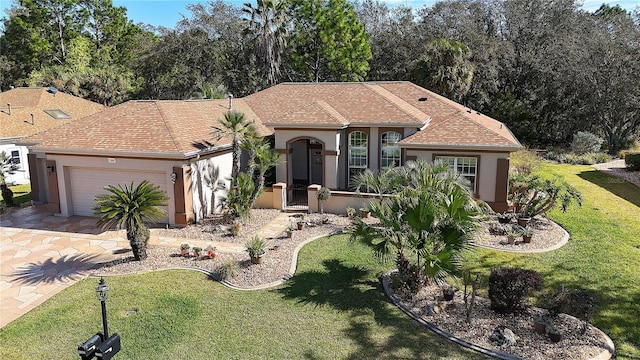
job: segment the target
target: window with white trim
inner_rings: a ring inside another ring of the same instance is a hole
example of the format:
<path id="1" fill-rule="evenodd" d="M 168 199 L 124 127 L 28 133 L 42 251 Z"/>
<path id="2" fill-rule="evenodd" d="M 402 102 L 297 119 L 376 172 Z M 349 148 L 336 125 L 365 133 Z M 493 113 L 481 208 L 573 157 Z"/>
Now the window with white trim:
<path id="1" fill-rule="evenodd" d="M 364 171 L 368 165 L 368 137 L 366 133 L 361 131 L 354 131 L 349 134 L 348 163 L 349 184 L 351 184 L 351 180 L 353 176 Z"/>
<path id="2" fill-rule="evenodd" d="M 11 153 L 11 158 L 13 163 L 16 164 L 20 164 L 21 162 L 20 154 L 19 150 L 12 150 Z"/>
<path id="3" fill-rule="evenodd" d="M 438 160 L 442 160 L 446 163 L 449 164 L 450 168 L 454 170 L 469 181 L 471 189 L 475 194 L 476 190 L 477 170 L 477 162 L 479 160 L 475 157 L 464 157 L 442 156 L 436 156 L 435 159 Z"/>
<path id="4" fill-rule="evenodd" d="M 401 139 L 401 134 L 397 132 L 393 131 L 382 133 L 381 138 L 381 144 L 380 169 L 386 169 L 392 167 L 400 166 L 401 160 L 401 150 L 397 144 Z"/>

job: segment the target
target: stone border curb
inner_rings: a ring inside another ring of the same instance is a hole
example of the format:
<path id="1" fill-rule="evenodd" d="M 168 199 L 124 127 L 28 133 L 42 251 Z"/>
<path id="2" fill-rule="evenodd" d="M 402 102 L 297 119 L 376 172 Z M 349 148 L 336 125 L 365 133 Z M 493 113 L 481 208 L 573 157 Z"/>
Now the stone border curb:
<path id="1" fill-rule="evenodd" d="M 390 275 L 398 270 L 392 270 L 385 273 L 381 276 L 381 280 L 383 287 L 385 293 L 392 303 L 399 308 L 413 319 L 423 326 L 446 339 L 471 350 L 499 359 L 508 360 L 523 360 L 525 359 L 514 355 L 480 346 L 463 339 L 457 337 L 439 328 L 434 324 L 423 319 L 406 306 L 401 304 L 400 300 L 391 289 L 390 282 Z M 614 357 L 615 351 L 615 345 L 608 335 L 593 325 L 589 324 L 590 327 L 596 330 L 602 335 L 606 342 L 605 349 L 598 355 L 587 360 L 608 360 Z M 572 317 L 571 315 L 561 314 L 563 316 Z"/>

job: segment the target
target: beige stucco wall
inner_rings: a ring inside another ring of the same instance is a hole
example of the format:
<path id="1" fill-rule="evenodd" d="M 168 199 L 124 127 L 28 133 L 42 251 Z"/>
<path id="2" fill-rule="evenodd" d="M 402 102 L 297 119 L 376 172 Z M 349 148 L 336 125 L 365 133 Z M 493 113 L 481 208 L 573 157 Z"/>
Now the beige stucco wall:
<path id="1" fill-rule="evenodd" d="M 269 187 L 270 188 L 265 188 L 263 192 L 256 200 L 255 205 L 254 203 L 254 208 L 267 209 L 273 208 L 273 198 L 274 194 L 273 189 Z"/>
<path id="2" fill-rule="evenodd" d="M 142 171 L 165 172 L 167 183 L 167 196 L 169 197 L 168 206 L 169 223 L 175 224 L 175 213 L 174 192 L 169 176 L 173 171 L 173 166 L 182 166 L 182 162 L 178 160 L 163 160 L 143 159 L 95 157 L 89 156 L 47 155 L 47 159 L 56 161 L 56 170 L 60 199 L 60 215 L 65 216 L 69 216 L 74 215 L 71 203 L 70 174 L 69 168 L 73 167 L 94 168 L 98 169 L 132 171 Z M 110 162 L 109 159 L 115 159 L 115 162 Z"/>
<path id="3" fill-rule="evenodd" d="M 495 201 L 496 177 L 497 165 L 498 159 L 509 159 L 510 152 L 469 152 L 449 150 L 422 150 L 408 149 L 406 153 L 407 157 L 415 156 L 419 159 L 423 159 L 432 162 L 434 154 L 441 155 L 448 155 L 466 157 L 479 156 L 479 164 L 477 177 L 478 187 L 478 198 L 487 202 L 491 202 Z"/>
<path id="4" fill-rule="evenodd" d="M 287 143 L 294 139 L 309 138 L 316 139 L 324 143 L 323 151 L 339 151 L 340 141 L 340 132 L 335 130 L 288 130 L 276 129 L 275 134 L 275 149 L 288 149 Z M 334 155 L 324 155 L 324 161 L 323 174 L 326 184 L 322 185 L 332 188 L 337 188 L 338 156 Z M 294 170 L 291 154 L 284 154 L 281 163 L 276 166 L 276 178 L 277 182 L 288 183 L 287 174 L 293 174 Z"/>
<path id="5" fill-rule="evenodd" d="M 196 222 L 208 215 L 216 213 L 221 210 L 219 206 L 220 202 L 219 197 L 224 195 L 227 191 L 223 190 L 216 191 L 216 186 L 219 181 L 223 181 L 225 185 L 225 189 L 229 189 L 232 166 L 233 156 L 231 152 L 227 153 L 191 161 L 192 192 L 193 208 Z"/>

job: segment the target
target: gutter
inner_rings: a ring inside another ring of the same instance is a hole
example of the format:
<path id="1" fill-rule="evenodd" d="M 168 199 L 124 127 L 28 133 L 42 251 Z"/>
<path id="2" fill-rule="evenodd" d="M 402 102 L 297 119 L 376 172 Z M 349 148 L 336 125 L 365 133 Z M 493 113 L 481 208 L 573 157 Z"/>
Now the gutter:
<path id="1" fill-rule="evenodd" d="M 120 157 L 158 159 L 181 160 L 186 160 L 219 152 L 231 149 L 231 145 L 228 144 L 185 153 L 171 152 L 157 152 L 135 151 L 102 150 L 82 149 L 46 148 L 48 147 L 31 147 L 28 149 L 32 152 L 36 152 L 59 155 L 94 156 L 103 157 Z M 36 144 L 23 143 L 22 146 L 32 146 Z"/>
<path id="2" fill-rule="evenodd" d="M 453 144 L 431 143 L 403 143 L 401 142 L 397 144 L 400 148 L 411 149 L 432 149 L 436 150 L 440 149 L 455 150 L 484 150 L 507 151 L 516 151 L 522 149 L 522 145 L 515 145 L 511 146 L 507 145 L 461 145 Z"/>

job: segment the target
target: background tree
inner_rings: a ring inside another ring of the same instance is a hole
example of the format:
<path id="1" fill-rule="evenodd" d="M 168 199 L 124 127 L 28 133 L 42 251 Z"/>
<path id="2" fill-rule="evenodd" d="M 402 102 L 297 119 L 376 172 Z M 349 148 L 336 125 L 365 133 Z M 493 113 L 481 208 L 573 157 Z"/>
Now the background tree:
<path id="1" fill-rule="evenodd" d="M 425 54 L 422 59 L 418 61 L 411 75 L 412 80 L 416 83 L 425 87 L 443 96 L 459 101 L 470 89 L 473 77 L 474 66 L 470 60 L 471 56 L 471 51 L 466 45 L 456 40 L 442 39 L 438 39 L 428 44 Z"/>
<path id="2" fill-rule="evenodd" d="M 257 0 L 255 8 L 249 3 L 244 4 L 243 10 L 248 17 L 246 31 L 250 34 L 255 42 L 262 74 L 266 76 L 268 85 L 275 85 L 281 74 L 280 68 L 282 63 L 282 54 L 286 45 L 286 39 L 288 35 L 288 29 L 289 24 L 286 15 L 286 2 L 279 0 Z"/>
<path id="3" fill-rule="evenodd" d="M 166 214 L 159 206 L 167 206 L 168 196 L 157 186 L 145 180 L 134 187 L 133 181 L 130 185 L 118 186 L 109 185 L 105 188 L 108 193 L 95 196 L 96 203 L 93 208 L 95 216 L 98 220 L 97 225 L 103 229 L 113 228 L 126 230 L 127 236 L 131 246 L 135 260 L 139 261 L 147 258 L 146 248 L 149 238 L 149 230 L 144 224 L 148 222 L 154 222 L 162 220 Z"/>
<path id="4" fill-rule="evenodd" d="M 288 63 L 291 68 L 289 77 L 295 81 L 361 81 L 365 79 L 369 67 L 368 62 L 371 58 L 371 50 L 367 41 L 367 35 L 362 24 L 358 21 L 352 6 L 344 0 L 292 0 L 289 11 L 289 15 L 293 23 L 293 27 L 288 54 Z"/>

